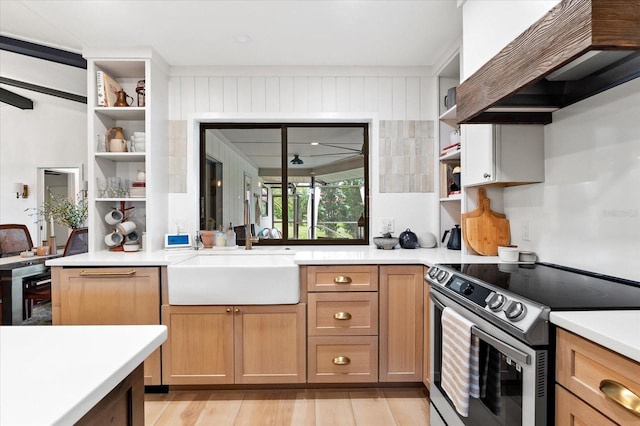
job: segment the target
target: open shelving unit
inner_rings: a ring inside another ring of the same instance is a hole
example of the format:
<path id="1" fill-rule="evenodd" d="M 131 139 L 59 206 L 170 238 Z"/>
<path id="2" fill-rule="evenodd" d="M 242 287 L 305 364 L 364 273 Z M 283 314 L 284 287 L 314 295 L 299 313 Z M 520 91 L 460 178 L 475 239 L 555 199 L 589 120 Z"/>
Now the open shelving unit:
<path id="1" fill-rule="evenodd" d="M 89 238 L 89 252 L 97 252 L 110 250 L 104 241 L 104 236 L 113 231 L 115 227 L 104 222 L 104 216 L 113 209 L 120 209 L 124 204 L 129 211 L 129 219 L 136 224 L 136 231 L 140 237 L 146 232 L 146 245 L 142 250 L 149 251 L 161 248 L 163 238 L 167 228 L 168 156 L 168 65 L 150 49 L 137 49 L 133 51 L 85 51 L 83 56 L 87 59 L 88 87 L 88 140 Z M 96 79 L 97 71 L 103 71 L 118 82 L 124 91 L 135 98 L 137 82 L 145 80 L 145 104 L 139 107 L 134 99 L 133 106 L 121 107 L 98 106 Z M 109 152 L 103 149 L 102 144 L 106 145 L 105 136 L 113 126 L 122 128 L 126 139 L 130 138 L 134 132 L 145 132 L 145 152 Z M 141 171 L 145 174 L 145 197 L 131 197 L 126 192 Z M 122 197 L 104 193 L 105 182 L 116 177 L 124 181 Z"/>
<path id="2" fill-rule="evenodd" d="M 463 193 L 451 194 L 449 192 L 452 168 L 461 167 L 461 149 L 448 153 L 439 157 L 438 162 L 440 176 L 439 197 L 439 208 L 440 236 L 447 230 L 459 225 L 461 220 L 462 201 Z M 451 144 L 450 134 L 460 127 L 456 124 L 456 105 L 447 109 L 444 104 L 444 98 L 449 88 L 458 86 L 460 78 L 460 56 L 457 52 L 438 74 L 438 109 L 439 113 L 438 130 L 438 153 Z M 463 191 L 462 182 L 460 190 Z"/>

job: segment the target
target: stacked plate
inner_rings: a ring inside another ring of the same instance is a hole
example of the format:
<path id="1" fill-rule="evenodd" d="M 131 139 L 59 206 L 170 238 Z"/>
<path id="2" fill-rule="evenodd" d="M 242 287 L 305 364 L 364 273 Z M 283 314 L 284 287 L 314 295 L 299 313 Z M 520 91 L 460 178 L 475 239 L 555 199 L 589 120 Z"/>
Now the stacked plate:
<path id="1" fill-rule="evenodd" d="M 146 137 L 145 132 L 134 132 L 133 136 L 131 137 L 132 143 L 132 151 L 135 152 L 145 152 Z"/>
<path id="2" fill-rule="evenodd" d="M 132 198 L 144 198 L 146 195 L 146 185 L 145 181 L 133 181 L 129 190 L 129 196 Z"/>

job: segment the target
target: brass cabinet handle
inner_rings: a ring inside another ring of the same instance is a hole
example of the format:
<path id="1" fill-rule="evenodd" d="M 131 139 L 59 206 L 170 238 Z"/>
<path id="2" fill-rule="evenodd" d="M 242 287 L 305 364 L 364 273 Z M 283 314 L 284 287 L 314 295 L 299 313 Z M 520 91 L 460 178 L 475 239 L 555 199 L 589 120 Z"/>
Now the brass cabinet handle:
<path id="1" fill-rule="evenodd" d="M 237 307 L 235 310 L 235 313 L 239 313 L 240 311 L 239 307 L 238 309 Z"/>
<path id="2" fill-rule="evenodd" d="M 334 358 L 333 358 L 332 362 L 336 365 L 347 365 L 351 362 L 350 358 L 349 358 L 345 356 L 339 356 Z"/>
<path id="3" fill-rule="evenodd" d="M 136 274 L 136 271 L 137 270 L 133 269 L 127 272 L 115 272 L 97 271 L 83 270 L 80 272 L 80 276 L 87 277 L 111 276 L 113 277 L 116 276 L 131 276 Z"/>
<path id="4" fill-rule="evenodd" d="M 612 380 L 602 380 L 600 383 L 599 389 L 609 398 L 634 414 L 640 417 L 640 397 L 620 383 Z"/>
<path id="5" fill-rule="evenodd" d="M 351 314 L 347 312 L 338 312 L 334 314 L 334 319 L 339 320 L 348 320 L 352 318 Z"/>
<path id="6" fill-rule="evenodd" d="M 351 277 L 347 276 L 345 276 L 339 275 L 341 276 L 336 276 L 333 281 L 334 281 L 335 284 L 350 284 L 352 281 Z"/>
<path id="7" fill-rule="evenodd" d="M 226 311 L 228 313 L 232 312 L 231 311 L 231 308 L 227 308 Z"/>

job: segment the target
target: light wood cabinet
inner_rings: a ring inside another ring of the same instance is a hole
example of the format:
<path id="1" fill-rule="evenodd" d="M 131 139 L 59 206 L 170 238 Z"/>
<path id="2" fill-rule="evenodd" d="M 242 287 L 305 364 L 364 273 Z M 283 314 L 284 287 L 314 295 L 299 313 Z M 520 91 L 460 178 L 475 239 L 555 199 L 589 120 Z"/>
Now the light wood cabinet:
<path id="1" fill-rule="evenodd" d="M 162 305 L 162 323 L 168 327 L 168 338 L 162 348 L 163 360 L 163 384 L 171 385 L 212 384 L 234 384 L 304 383 L 306 375 L 305 364 L 305 304 L 291 305 L 237 306 L 184 306 Z"/>
<path id="2" fill-rule="evenodd" d="M 275 383 L 302 383 L 306 382 L 305 319 L 305 303 L 295 305 L 243 306 L 234 308 L 235 383 L 240 384 Z"/>
<path id="3" fill-rule="evenodd" d="M 379 329 L 378 312 L 378 265 L 324 265 L 322 266 L 307 266 L 306 271 L 306 279 L 309 292 L 307 296 L 309 305 L 308 316 L 308 383 L 369 383 L 378 381 L 378 333 Z"/>
<path id="4" fill-rule="evenodd" d="M 639 418 L 626 408 L 606 395 L 602 389 L 603 381 L 615 381 L 620 387 L 620 398 L 626 398 L 624 394 L 634 393 L 640 396 L 640 364 L 583 338 L 561 329 L 557 329 L 556 375 L 557 387 L 567 392 L 556 392 L 556 425 L 578 424 L 580 419 L 589 419 L 583 424 L 639 424 Z M 598 414 L 597 418 L 604 419 L 598 422 L 593 415 Z"/>
<path id="5" fill-rule="evenodd" d="M 423 302 L 423 285 L 424 267 L 420 265 L 401 265 L 387 266 L 380 266 L 380 382 L 423 382 L 423 327 L 424 323 Z"/>
<path id="6" fill-rule="evenodd" d="M 160 325 L 160 267 L 76 268 L 52 267 L 52 321 L 54 325 Z M 144 373 L 145 385 L 161 385 L 160 364 L 160 348 L 151 354 L 144 362 Z"/>
<path id="7" fill-rule="evenodd" d="M 320 266 L 309 266 L 307 269 L 308 292 L 345 291 L 378 291 L 378 269 L 377 265 L 341 265 L 337 266 L 329 265 L 324 265 Z"/>
<path id="8" fill-rule="evenodd" d="M 309 367 L 308 383 L 374 383 L 378 381 L 378 336 L 322 336 L 308 338 L 308 362 Z"/>

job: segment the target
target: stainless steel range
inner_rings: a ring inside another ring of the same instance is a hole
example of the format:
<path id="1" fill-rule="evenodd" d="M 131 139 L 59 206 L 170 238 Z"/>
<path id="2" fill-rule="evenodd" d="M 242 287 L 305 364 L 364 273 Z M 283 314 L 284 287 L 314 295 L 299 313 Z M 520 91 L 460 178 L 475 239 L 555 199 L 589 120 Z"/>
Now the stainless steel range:
<path id="1" fill-rule="evenodd" d="M 640 283 L 547 264 L 443 264 L 432 267 L 424 279 L 430 284 L 431 312 L 431 425 L 540 425 L 553 424 L 554 393 L 553 395 L 555 331 L 549 323 L 550 311 L 576 310 L 637 309 L 640 298 Z M 470 398 L 468 417 L 458 413 L 441 385 L 442 361 L 442 313 L 447 307 L 472 323 L 471 333 L 479 338 L 480 398 Z"/>

